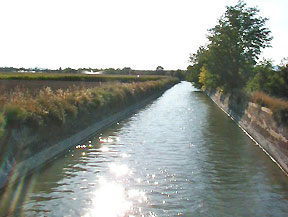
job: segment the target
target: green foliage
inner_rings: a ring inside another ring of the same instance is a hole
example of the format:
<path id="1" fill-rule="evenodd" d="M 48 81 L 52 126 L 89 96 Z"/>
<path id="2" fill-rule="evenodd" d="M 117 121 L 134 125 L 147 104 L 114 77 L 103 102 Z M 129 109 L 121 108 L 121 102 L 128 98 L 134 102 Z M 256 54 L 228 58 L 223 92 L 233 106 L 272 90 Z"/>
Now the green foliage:
<path id="1" fill-rule="evenodd" d="M 213 74 L 208 70 L 206 65 L 202 66 L 199 77 L 199 83 L 202 84 L 202 88 L 205 92 L 206 89 L 216 88 L 216 86 L 218 78 L 219 80 L 218 75 Z"/>
<path id="2" fill-rule="evenodd" d="M 190 61 L 192 64 L 190 79 L 197 84 L 197 78 L 200 74 L 201 69 L 205 63 L 206 64 L 206 68 L 211 74 L 216 75 L 220 79 L 213 79 L 216 83 L 212 85 L 215 86 L 220 87 L 225 90 L 230 91 L 235 88 L 240 88 L 244 87 L 251 71 L 263 48 L 270 46 L 270 41 L 273 39 L 270 36 L 270 32 L 265 26 L 267 19 L 258 16 L 259 9 L 246 7 L 246 5 L 243 1 L 239 1 L 235 6 L 227 6 L 226 11 L 223 16 L 219 19 L 218 23 L 214 28 L 210 29 L 208 37 L 209 43 L 207 47 L 208 48 L 200 47 L 196 54 L 190 55 Z"/>
<path id="3" fill-rule="evenodd" d="M 270 46 L 270 41 L 273 39 L 270 36 L 270 31 L 264 26 L 267 19 L 257 16 L 259 10 L 255 8 L 247 8 L 245 2 L 239 1 L 236 6 L 231 6 L 227 7 L 224 16 L 221 17 L 218 23 L 214 28 L 210 29 L 208 38 L 210 42 L 208 47 L 211 54 L 208 64 L 211 72 L 219 75 L 221 83 L 220 85 L 224 87 L 224 89 L 231 90 L 234 88 L 241 88 L 243 87 L 248 76 L 247 74 L 255 63 L 261 53 L 261 49 Z"/>
<path id="4" fill-rule="evenodd" d="M 262 91 L 270 95 L 272 95 L 280 97 L 287 97 L 288 95 L 288 67 L 280 67 L 280 68 L 276 70 L 273 68 L 272 61 L 268 60 L 264 60 L 254 67 L 253 72 L 254 73 L 252 78 L 248 81 L 247 86 L 247 90 L 251 92 L 256 91 Z"/>
<path id="5" fill-rule="evenodd" d="M 191 54 L 189 58 L 190 59 L 190 63 L 192 63 L 192 65 L 189 65 L 187 68 L 187 80 L 193 83 L 195 87 L 200 88 L 201 88 L 203 84 L 200 82 L 199 81 L 200 72 L 205 63 L 206 65 L 206 69 L 209 59 L 209 52 L 207 48 L 202 46 L 200 46 L 200 47 L 195 54 Z"/>
<path id="6" fill-rule="evenodd" d="M 4 107 L 4 111 L 5 121 L 8 126 L 11 126 L 23 123 L 26 120 L 27 116 L 28 115 L 26 110 L 19 105 L 12 104 L 8 104 Z"/>
<path id="7" fill-rule="evenodd" d="M 5 120 L 3 113 L 0 113 L 0 138 L 3 136 L 6 123 Z"/>
<path id="8" fill-rule="evenodd" d="M 186 71 L 178 69 L 179 70 L 173 71 L 172 72 L 171 70 L 170 75 L 176 77 L 180 80 L 185 80 L 186 75 Z"/>
<path id="9" fill-rule="evenodd" d="M 129 74 L 130 75 L 132 71 L 133 70 L 129 67 L 125 67 L 121 70 L 122 74 Z"/>

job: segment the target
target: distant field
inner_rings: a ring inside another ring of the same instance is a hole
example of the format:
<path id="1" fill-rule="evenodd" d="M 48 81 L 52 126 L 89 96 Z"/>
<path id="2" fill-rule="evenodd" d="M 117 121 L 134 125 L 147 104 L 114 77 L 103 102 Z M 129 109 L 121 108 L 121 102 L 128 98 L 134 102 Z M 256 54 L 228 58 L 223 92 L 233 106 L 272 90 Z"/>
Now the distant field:
<path id="1" fill-rule="evenodd" d="M 3 93 L 12 92 L 16 90 L 18 91 L 22 90 L 23 91 L 38 91 L 44 88 L 49 87 L 50 87 L 52 91 L 55 91 L 59 89 L 66 90 L 70 89 L 74 89 L 81 88 L 79 89 L 86 88 L 92 88 L 100 85 L 100 82 L 90 81 L 71 81 L 51 80 L 1 80 L 0 78 L 0 93 Z"/>
<path id="2" fill-rule="evenodd" d="M 50 87 L 53 92 L 59 89 L 65 90 L 69 89 L 82 88 L 91 88 L 99 86 L 100 82 L 122 82 L 126 83 L 135 82 L 140 82 L 157 80 L 165 78 L 164 76 L 141 76 L 137 77 L 136 75 L 96 75 L 74 74 L 37 74 L 33 73 L 29 74 L 17 73 L 10 74 L 0 74 L 0 93 L 15 91 L 15 89 L 20 90 L 37 91 L 47 87 Z"/>
<path id="3" fill-rule="evenodd" d="M 76 74 L 58 74 L 30 73 L 10 73 L 2 74 L 1 72 L 0 76 L 0 80 L 51 80 L 56 81 L 54 80 L 63 81 L 85 81 L 98 82 L 117 81 L 124 82 L 143 81 L 158 80 L 164 78 L 165 76 L 146 75 L 142 75 L 138 77 L 137 75 L 98 75 Z"/>

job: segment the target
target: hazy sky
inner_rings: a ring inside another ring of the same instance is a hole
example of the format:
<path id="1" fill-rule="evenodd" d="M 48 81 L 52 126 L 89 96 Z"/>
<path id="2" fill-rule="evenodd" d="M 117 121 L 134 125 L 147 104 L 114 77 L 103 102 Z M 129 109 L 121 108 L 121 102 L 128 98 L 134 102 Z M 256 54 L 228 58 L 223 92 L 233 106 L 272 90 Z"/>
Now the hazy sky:
<path id="1" fill-rule="evenodd" d="M 224 13 L 226 5 L 235 5 L 238 0 L 0 0 L 0 66 L 61 68 L 70 67 L 75 68 L 84 67 L 105 68 L 110 67 L 117 68 L 130 67 L 134 69 L 155 69 L 159 64 L 166 69 L 185 69 L 188 64 L 189 53 L 196 52 L 199 46 L 207 42 L 206 38 L 207 30 L 215 26 L 219 17 Z M 267 24 L 271 31 L 274 38 L 272 42 L 273 48 L 266 49 L 263 55 L 268 58 L 273 58 L 277 65 L 283 57 L 287 57 L 288 43 L 288 0 L 246 0 L 247 6 L 258 6 L 261 15 L 270 19 Z"/>

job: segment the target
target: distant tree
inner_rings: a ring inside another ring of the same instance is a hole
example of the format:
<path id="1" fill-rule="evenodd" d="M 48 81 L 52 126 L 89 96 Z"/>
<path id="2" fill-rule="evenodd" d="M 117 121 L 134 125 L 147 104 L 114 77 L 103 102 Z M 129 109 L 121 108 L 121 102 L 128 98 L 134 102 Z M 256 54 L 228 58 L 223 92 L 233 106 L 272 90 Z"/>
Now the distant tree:
<path id="1" fill-rule="evenodd" d="M 63 70 L 62 69 L 63 73 L 73 73 L 71 74 L 75 73 L 79 73 L 77 72 L 79 71 L 72 68 L 68 68 L 70 67 L 66 68 Z"/>
<path id="2" fill-rule="evenodd" d="M 121 70 L 121 74 L 131 74 L 132 70 L 130 67 L 125 67 Z"/>
<path id="3" fill-rule="evenodd" d="M 164 69 L 162 66 L 157 66 L 156 70 L 156 74 L 163 75 L 165 74 Z"/>
<path id="4" fill-rule="evenodd" d="M 173 76 L 179 78 L 181 80 L 185 80 L 186 75 L 186 71 L 179 69 L 175 71 L 170 71 L 170 76 Z"/>

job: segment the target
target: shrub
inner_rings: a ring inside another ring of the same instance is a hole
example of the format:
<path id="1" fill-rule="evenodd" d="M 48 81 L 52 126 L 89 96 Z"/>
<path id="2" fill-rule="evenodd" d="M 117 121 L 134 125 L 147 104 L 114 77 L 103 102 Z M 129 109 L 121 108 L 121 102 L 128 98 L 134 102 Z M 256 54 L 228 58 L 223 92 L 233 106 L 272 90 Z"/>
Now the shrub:
<path id="1" fill-rule="evenodd" d="M 20 124 L 23 123 L 25 119 L 26 121 L 27 115 L 27 111 L 23 108 L 18 105 L 9 104 L 4 107 L 4 114 L 6 118 L 6 124 L 9 125 L 7 126 Z"/>

